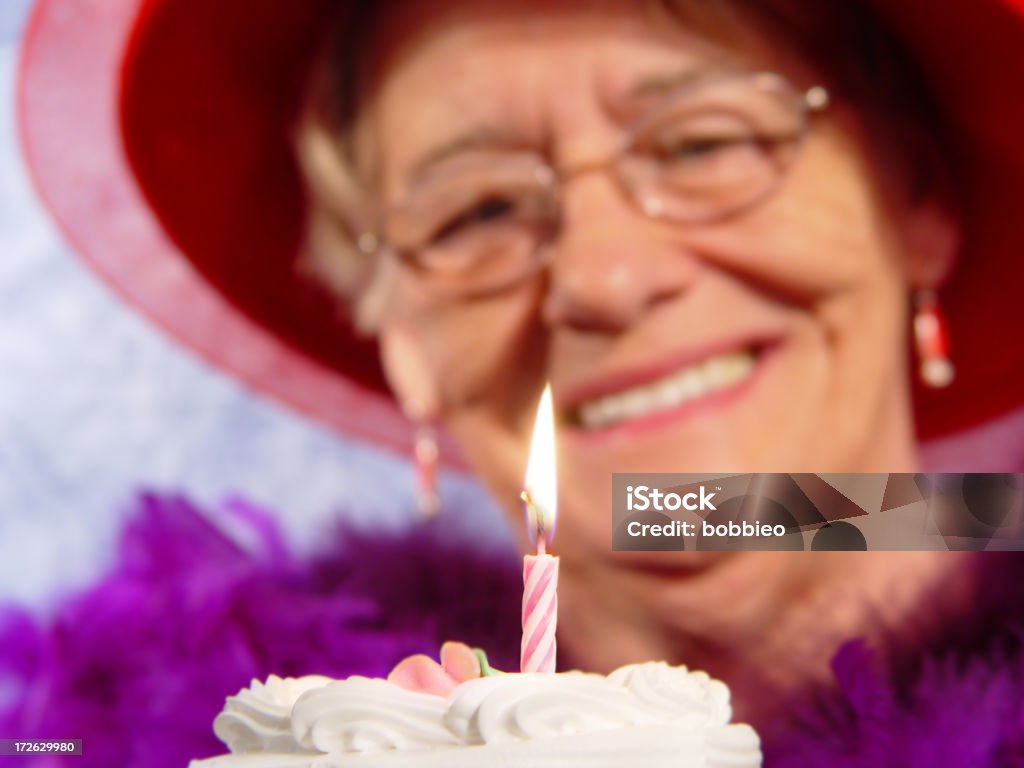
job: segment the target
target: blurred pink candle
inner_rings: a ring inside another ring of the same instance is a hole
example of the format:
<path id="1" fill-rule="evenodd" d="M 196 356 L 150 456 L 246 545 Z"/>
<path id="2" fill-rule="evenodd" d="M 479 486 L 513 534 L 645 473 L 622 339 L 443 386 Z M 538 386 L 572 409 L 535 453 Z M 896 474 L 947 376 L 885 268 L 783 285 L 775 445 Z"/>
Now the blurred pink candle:
<path id="1" fill-rule="evenodd" d="M 521 672 L 535 672 L 554 673 L 556 665 L 557 588 L 559 565 L 559 559 L 545 553 L 544 540 L 540 539 L 538 555 L 525 555 L 523 569 L 524 591 L 522 610 Z"/>
<path id="2" fill-rule="evenodd" d="M 522 610 L 521 672 L 554 673 L 556 666 L 556 649 L 558 558 L 546 553 L 546 548 L 553 537 L 557 494 L 556 483 L 553 410 L 550 387 L 546 387 L 542 397 L 535 423 L 526 475 L 525 490 L 522 495 L 526 516 L 528 536 L 537 548 L 537 555 L 525 555 L 523 569 L 524 591 Z"/>

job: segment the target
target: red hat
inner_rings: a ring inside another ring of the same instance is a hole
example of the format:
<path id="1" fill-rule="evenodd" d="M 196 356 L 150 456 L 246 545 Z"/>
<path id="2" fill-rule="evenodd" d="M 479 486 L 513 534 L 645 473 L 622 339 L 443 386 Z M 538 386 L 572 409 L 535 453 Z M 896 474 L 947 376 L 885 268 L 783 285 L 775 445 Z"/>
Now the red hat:
<path id="1" fill-rule="evenodd" d="M 314 42 L 333 11 L 331 0 L 215 0 L 38 0 L 24 43 L 19 92 L 20 121 L 26 156 L 41 196 L 75 248 L 122 293 L 183 342 L 252 385 L 349 434 L 394 447 L 408 445 L 408 425 L 385 389 L 372 343 L 359 339 L 339 317 L 330 299 L 294 268 L 304 223 L 304 198 L 288 138 Z M 963 153 L 968 242 L 943 296 L 957 378 L 947 389 L 914 392 L 920 437 L 937 437 L 992 419 L 1024 402 L 1024 347 L 1018 294 L 1024 284 L 1024 240 L 1017 232 L 1024 213 L 1024 0 L 875 0 L 933 83 Z"/>

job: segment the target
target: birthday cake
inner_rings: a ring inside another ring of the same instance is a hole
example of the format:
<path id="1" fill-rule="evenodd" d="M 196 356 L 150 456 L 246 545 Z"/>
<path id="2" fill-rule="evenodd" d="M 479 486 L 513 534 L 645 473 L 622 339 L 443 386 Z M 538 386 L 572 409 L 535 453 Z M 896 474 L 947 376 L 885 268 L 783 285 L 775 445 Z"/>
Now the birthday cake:
<path id="1" fill-rule="evenodd" d="M 576 672 L 553 674 L 531 673 L 502 674 L 465 680 L 445 696 L 408 690 L 386 680 L 357 677 L 339 680 L 313 676 L 295 679 L 269 678 L 266 683 L 256 682 L 229 699 L 214 723 L 214 732 L 227 746 L 230 754 L 193 762 L 191 768 L 386 768 L 411 766 L 539 768 L 705 767 L 742 768 L 761 765 L 760 739 L 750 726 L 732 723 L 728 687 L 705 674 L 659 662 L 625 666 L 606 676 Z"/>

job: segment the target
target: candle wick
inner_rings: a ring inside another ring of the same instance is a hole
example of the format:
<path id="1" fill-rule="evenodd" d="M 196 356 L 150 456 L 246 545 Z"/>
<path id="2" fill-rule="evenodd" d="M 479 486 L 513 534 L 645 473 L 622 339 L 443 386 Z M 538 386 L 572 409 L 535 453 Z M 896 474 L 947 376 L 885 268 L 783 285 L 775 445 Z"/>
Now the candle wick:
<path id="1" fill-rule="evenodd" d="M 523 490 L 520 495 L 528 513 L 528 517 L 534 521 L 538 555 L 543 555 L 546 551 L 546 541 L 547 537 L 544 517 L 542 512 L 533 501 L 531 496 L 527 490 Z"/>

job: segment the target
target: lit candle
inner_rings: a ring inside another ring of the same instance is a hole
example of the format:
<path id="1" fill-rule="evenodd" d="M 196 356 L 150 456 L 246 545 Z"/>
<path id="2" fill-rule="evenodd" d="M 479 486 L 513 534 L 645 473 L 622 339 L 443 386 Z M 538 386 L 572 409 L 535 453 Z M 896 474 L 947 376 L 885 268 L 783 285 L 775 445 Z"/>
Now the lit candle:
<path id="1" fill-rule="evenodd" d="M 554 533 L 557 497 L 553 409 L 551 393 L 549 385 L 542 395 L 534 426 L 522 499 L 525 507 L 527 529 L 530 540 L 537 547 L 537 554 L 524 556 L 524 592 L 522 610 L 521 672 L 539 672 L 554 673 L 556 664 L 556 643 L 558 558 L 545 553 Z"/>

